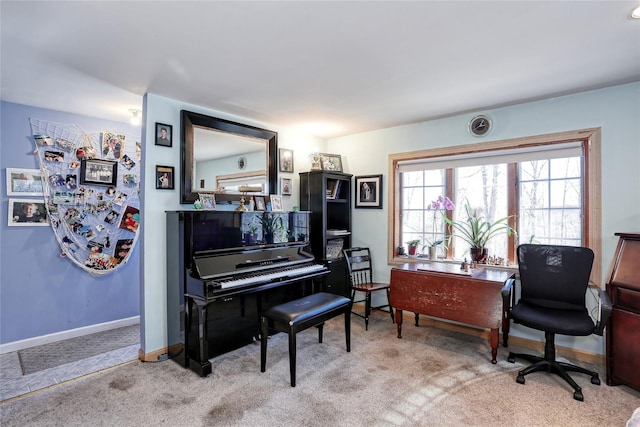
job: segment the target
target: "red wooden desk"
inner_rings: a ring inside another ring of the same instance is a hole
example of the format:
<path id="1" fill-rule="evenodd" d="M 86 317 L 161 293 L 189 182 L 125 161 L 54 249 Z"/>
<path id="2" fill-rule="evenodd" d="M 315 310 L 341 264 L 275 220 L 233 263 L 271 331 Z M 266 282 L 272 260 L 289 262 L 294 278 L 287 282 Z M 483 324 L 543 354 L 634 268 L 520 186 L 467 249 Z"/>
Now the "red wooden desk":
<path id="1" fill-rule="evenodd" d="M 398 331 L 398 338 L 401 338 L 403 310 L 490 329 L 490 344 L 492 351 L 492 363 L 496 363 L 497 349 L 499 341 L 499 329 L 502 325 L 505 345 L 509 329 L 509 322 L 503 310 L 502 289 L 506 281 L 515 276 L 512 272 L 481 266 L 466 273 L 458 264 L 434 263 L 406 264 L 391 270 L 390 291 L 390 303 L 396 311 L 396 320 Z"/>

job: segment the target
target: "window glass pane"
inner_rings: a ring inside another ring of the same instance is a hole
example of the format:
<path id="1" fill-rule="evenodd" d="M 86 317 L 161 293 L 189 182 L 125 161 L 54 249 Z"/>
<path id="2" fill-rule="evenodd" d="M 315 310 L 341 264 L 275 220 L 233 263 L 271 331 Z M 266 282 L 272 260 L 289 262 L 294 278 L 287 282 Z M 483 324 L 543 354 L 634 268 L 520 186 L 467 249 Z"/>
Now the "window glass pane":
<path id="1" fill-rule="evenodd" d="M 541 179 L 547 179 L 549 175 L 549 161 L 545 160 L 538 160 L 534 161 L 526 161 L 520 163 L 520 180 L 525 181 Z"/>
<path id="2" fill-rule="evenodd" d="M 438 170 L 430 170 L 424 171 L 425 177 L 425 185 L 430 186 L 440 186 L 440 187 L 444 185 L 444 176 L 445 170 L 440 169 Z"/>
<path id="3" fill-rule="evenodd" d="M 581 205 L 581 183 L 579 179 L 570 179 L 566 180 L 550 181 L 550 206 L 554 208 L 563 208 L 570 207 L 579 208 Z"/>
<path id="4" fill-rule="evenodd" d="M 520 187 L 521 188 L 520 199 L 520 209 L 546 208 L 549 207 L 548 181 L 532 181 L 530 182 L 522 183 Z"/>
<path id="5" fill-rule="evenodd" d="M 402 209 L 424 209 L 423 192 L 423 188 L 419 187 L 411 187 L 409 188 L 404 188 L 402 192 L 402 200 L 403 204 Z"/>
<path id="6" fill-rule="evenodd" d="M 580 172 L 581 168 L 581 161 L 580 157 L 571 157 L 573 158 L 552 159 L 550 163 L 550 179 L 561 178 L 579 178 L 581 174 Z"/>
<path id="7" fill-rule="evenodd" d="M 572 239 L 580 241 L 581 231 L 581 215 L 579 209 L 554 209 L 550 211 L 550 217 L 551 233 L 554 238 L 568 239 Z"/>
<path id="8" fill-rule="evenodd" d="M 548 241 L 549 233 L 549 211 L 546 209 L 520 209 L 520 219 L 518 228 L 519 232 L 518 238 L 519 243 L 544 243 Z"/>
<path id="9" fill-rule="evenodd" d="M 415 172 L 406 172 L 402 174 L 402 182 L 405 187 L 414 186 L 422 186 L 424 182 L 423 179 L 423 171 L 417 171 Z"/>

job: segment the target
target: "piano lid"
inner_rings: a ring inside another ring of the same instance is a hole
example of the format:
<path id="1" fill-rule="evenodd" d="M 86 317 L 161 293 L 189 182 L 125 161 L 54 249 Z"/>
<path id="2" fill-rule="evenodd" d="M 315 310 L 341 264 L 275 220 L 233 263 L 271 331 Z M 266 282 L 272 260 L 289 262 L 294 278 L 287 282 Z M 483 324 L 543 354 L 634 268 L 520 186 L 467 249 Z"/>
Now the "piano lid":
<path id="1" fill-rule="evenodd" d="M 283 268 L 301 264 L 313 262 L 314 258 L 307 245 L 302 245 L 298 243 L 289 245 L 285 244 L 275 247 L 266 248 L 258 250 L 249 250 L 232 253 L 216 253 L 196 254 L 193 258 L 195 270 L 191 274 L 198 279 L 208 280 L 238 274 L 246 274 L 278 268 Z"/>

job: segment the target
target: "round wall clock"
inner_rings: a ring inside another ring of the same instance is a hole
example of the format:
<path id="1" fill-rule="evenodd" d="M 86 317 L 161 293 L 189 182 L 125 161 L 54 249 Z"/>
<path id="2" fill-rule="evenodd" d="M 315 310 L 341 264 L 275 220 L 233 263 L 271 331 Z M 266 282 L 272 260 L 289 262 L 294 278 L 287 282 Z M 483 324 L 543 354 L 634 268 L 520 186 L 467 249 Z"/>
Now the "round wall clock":
<path id="1" fill-rule="evenodd" d="M 246 167 L 246 158 L 244 157 L 240 157 L 237 162 L 238 166 L 238 168 L 242 170 L 243 169 Z"/>
<path id="2" fill-rule="evenodd" d="M 488 134 L 492 128 L 492 121 L 488 116 L 484 115 L 478 115 L 471 119 L 469 123 L 469 130 L 472 135 L 480 137 Z"/>

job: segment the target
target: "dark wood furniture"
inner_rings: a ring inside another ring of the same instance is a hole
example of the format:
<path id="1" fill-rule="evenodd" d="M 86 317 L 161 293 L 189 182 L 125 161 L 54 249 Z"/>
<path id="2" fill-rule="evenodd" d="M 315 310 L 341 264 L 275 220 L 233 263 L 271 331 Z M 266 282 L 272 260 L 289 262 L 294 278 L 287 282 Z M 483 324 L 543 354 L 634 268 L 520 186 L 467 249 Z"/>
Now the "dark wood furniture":
<path id="1" fill-rule="evenodd" d="M 405 264 L 391 270 L 390 302 L 396 312 L 398 338 L 402 337 L 403 310 L 458 322 L 482 328 L 490 329 L 491 362 L 495 364 L 499 339 L 499 329 L 502 325 L 504 335 L 503 340 L 506 346 L 509 329 L 508 319 L 504 316 L 502 290 L 508 280 L 514 278 L 514 274 L 508 271 L 481 267 L 465 272 L 458 264 L 432 263 L 428 264 Z"/>
<path id="2" fill-rule="evenodd" d="M 626 385 L 640 391 L 640 233 L 615 233 L 619 240 L 606 287 L 607 292 L 612 300 L 613 310 L 611 318 L 607 327 L 606 361 L 607 385 Z"/>
<path id="3" fill-rule="evenodd" d="M 323 339 L 323 326 L 324 322 L 341 314 L 345 315 L 345 328 L 346 350 L 350 353 L 350 322 L 351 300 L 342 296 L 323 292 L 319 292 L 302 298 L 271 307 L 261 314 L 261 372 L 266 372 L 267 341 L 270 327 L 280 332 L 288 333 L 291 388 L 296 386 L 296 333 L 314 326 L 318 327 L 320 344 Z"/>
<path id="4" fill-rule="evenodd" d="M 247 212 L 193 210 L 166 212 L 167 327 L 168 357 L 204 377 L 212 372 L 211 358 L 257 341 L 261 330 L 260 313 L 272 306 L 314 293 L 330 270 L 316 261 L 308 248 L 308 212 Z M 251 237 L 246 233 L 264 214 L 279 216 L 288 235 L 298 236 L 300 241 L 267 243 L 264 230 L 259 229 L 257 236 Z M 164 260 L 158 260 L 159 267 Z"/>
<path id="5" fill-rule="evenodd" d="M 351 299 L 352 303 L 356 303 L 365 302 L 364 315 L 357 311 L 352 313 L 365 319 L 365 330 L 368 330 L 369 316 L 373 310 L 379 310 L 388 312 L 393 322 L 393 310 L 389 302 L 389 295 L 390 283 L 384 283 L 373 281 L 373 267 L 369 248 L 357 247 L 356 248 L 344 249 L 343 252 L 347 265 L 351 287 Z M 386 293 L 387 303 L 376 306 L 372 306 L 372 294 L 379 291 Z M 364 299 L 359 300 L 355 300 L 356 292 L 364 293 Z"/>
<path id="6" fill-rule="evenodd" d="M 351 247 L 352 218 L 351 214 L 352 196 L 351 174 L 319 170 L 300 173 L 300 206 L 302 210 L 311 211 L 310 228 L 310 247 L 316 259 L 324 263 L 331 271 L 325 282 L 324 291 L 350 297 L 350 288 L 346 263 L 340 250 Z"/>

